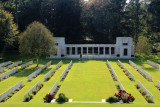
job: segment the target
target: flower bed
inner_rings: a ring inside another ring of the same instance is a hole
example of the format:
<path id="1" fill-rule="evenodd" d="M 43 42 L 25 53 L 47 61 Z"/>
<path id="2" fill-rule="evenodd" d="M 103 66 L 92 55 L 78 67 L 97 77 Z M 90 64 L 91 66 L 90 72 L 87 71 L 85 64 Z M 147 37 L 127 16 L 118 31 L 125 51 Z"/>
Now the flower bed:
<path id="1" fill-rule="evenodd" d="M 35 89 L 34 89 L 32 93 L 29 93 L 25 100 L 25 102 L 29 102 L 32 98 L 33 100 L 33 96 L 37 94 L 39 90 L 43 87 L 43 84 L 38 85 Z"/>
<path id="2" fill-rule="evenodd" d="M 126 69 L 123 70 L 123 71 L 125 74 L 129 79 L 129 80 L 134 81 L 134 80 L 130 74 L 128 73 Z"/>
<path id="3" fill-rule="evenodd" d="M 154 103 L 148 94 L 141 88 L 140 87 L 137 83 L 136 87 L 137 89 L 142 95 L 146 100 L 148 103 Z"/>

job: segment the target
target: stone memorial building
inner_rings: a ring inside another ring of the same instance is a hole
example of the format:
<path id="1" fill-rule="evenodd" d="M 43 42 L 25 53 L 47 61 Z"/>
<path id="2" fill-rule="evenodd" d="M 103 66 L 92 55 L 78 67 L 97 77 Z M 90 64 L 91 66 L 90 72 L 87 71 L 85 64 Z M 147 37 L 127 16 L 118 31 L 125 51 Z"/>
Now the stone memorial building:
<path id="1" fill-rule="evenodd" d="M 56 40 L 55 41 L 57 50 L 57 54 L 55 55 L 50 55 L 49 59 L 50 58 L 79 58 L 94 59 L 98 59 L 115 58 L 134 58 L 134 48 L 133 41 L 131 37 L 117 37 L 116 40 L 116 44 L 66 44 L 65 42 L 65 38 L 63 37 L 55 37 Z"/>

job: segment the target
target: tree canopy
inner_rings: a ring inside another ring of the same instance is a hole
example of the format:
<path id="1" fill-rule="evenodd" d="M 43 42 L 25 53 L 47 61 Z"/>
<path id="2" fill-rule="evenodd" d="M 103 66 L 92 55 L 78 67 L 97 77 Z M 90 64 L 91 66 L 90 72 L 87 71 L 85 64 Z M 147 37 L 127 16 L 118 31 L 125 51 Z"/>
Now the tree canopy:
<path id="1" fill-rule="evenodd" d="M 19 45 L 20 43 L 19 50 L 20 48 L 20 53 L 23 55 L 32 55 L 37 57 L 37 61 L 38 59 L 38 57 L 43 56 L 47 56 L 53 54 L 57 53 L 56 52 L 56 50 L 54 38 L 52 33 L 42 24 L 38 22 L 34 22 L 30 24 L 27 28 L 20 36 Z M 38 66 L 38 63 L 37 64 Z"/>
<path id="2" fill-rule="evenodd" d="M 13 14 L 14 18 L 14 22 L 18 25 L 18 28 L 20 32 L 24 31 L 28 25 L 34 21 L 38 21 L 42 23 L 53 33 L 55 37 L 65 37 L 67 43 L 75 44 L 76 43 L 90 43 L 94 44 L 98 43 L 100 44 L 115 43 L 117 37 L 132 37 L 134 40 L 134 44 L 138 43 L 138 39 L 141 35 L 147 37 L 149 41 L 153 46 L 156 49 L 159 43 L 160 25 L 159 9 L 160 5 L 159 0 L 130 0 L 129 3 L 126 3 L 126 0 L 91 0 L 87 1 L 81 0 L 2 0 L 0 3 L 0 8 Z"/>
<path id="3" fill-rule="evenodd" d="M 18 34 L 18 30 L 17 26 L 14 22 L 13 20 L 14 18 L 11 13 L 8 12 L 4 10 L 0 9 L 0 49 L 2 49 L 6 47 L 7 46 L 12 45 L 14 40 L 15 40 L 15 36 Z"/>

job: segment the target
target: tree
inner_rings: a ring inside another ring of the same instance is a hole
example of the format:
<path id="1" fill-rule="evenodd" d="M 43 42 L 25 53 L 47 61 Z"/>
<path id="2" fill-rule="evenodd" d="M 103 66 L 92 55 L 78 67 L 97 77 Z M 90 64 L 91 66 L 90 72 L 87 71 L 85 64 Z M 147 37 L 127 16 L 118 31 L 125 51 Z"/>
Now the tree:
<path id="1" fill-rule="evenodd" d="M 136 45 L 136 53 L 138 53 L 142 58 L 142 62 L 143 60 L 143 55 L 150 55 L 152 51 L 152 46 L 149 42 L 147 38 L 148 37 L 140 36 L 138 39 L 138 41 Z"/>
<path id="2" fill-rule="evenodd" d="M 21 34 L 19 42 L 20 46 L 19 47 L 20 53 L 23 55 L 32 55 L 37 57 L 37 68 L 38 66 L 38 60 L 40 56 L 45 56 L 53 54 L 57 53 L 56 52 L 56 50 L 54 38 L 52 33 L 42 24 L 38 22 L 34 22 L 30 24 L 25 31 Z"/>
<path id="3" fill-rule="evenodd" d="M 160 13 L 159 15 L 160 7 L 160 0 L 151 0 L 151 4 L 150 2 L 148 10 L 149 10 L 149 11 L 152 15 L 152 19 L 150 23 L 152 30 L 152 31 L 156 32 L 160 32 Z"/>
<path id="4" fill-rule="evenodd" d="M 66 42 L 69 43 L 80 43 L 81 39 L 82 41 L 81 30 L 82 29 L 81 26 L 80 19 L 81 9 L 81 5 L 80 0 L 43 0 L 41 6 L 42 4 L 42 12 L 41 16 L 43 20 L 42 22 L 46 25 L 47 25 L 49 29 L 53 32 L 54 32 L 55 36 L 62 37 L 66 37 Z"/>
<path id="5" fill-rule="evenodd" d="M 7 12 L 8 11 L 2 10 L 0 8 L 0 48 L 5 48 L 7 46 L 12 45 L 14 40 L 15 40 L 15 37 L 18 33 L 17 27 L 13 20 L 14 19 L 11 13 Z"/>
<path id="6" fill-rule="evenodd" d="M 128 35 L 132 37 L 133 37 L 135 44 L 137 43 L 139 34 L 142 32 L 143 28 L 146 25 L 141 23 L 143 22 L 141 21 L 144 21 L 145 17 L 142 16 L 144 16 L 144 12 L 142 8 L 142 2 L 139 1 L 141 0 L 130 0 L 130 1 L 127 5 L 125 9 L 125 18 L 123 22 L 124 22 L 123 29 L 122 29 L 124 33 L 124 35 L 128 36 L 126 35 Z"/>
<path id="7" fill-rule="evenodd" d="M 18 10 L 18 19 L 17 19 L 18 21 L 19 29 L 22 31 L 31 23 L 34 21 L 42 22 L 41 21 L 41 4 L 42 0 L 21 0 L 19 1 Z"/>
<path id="8" fill-rule="evenodd" d="M 107 43 L 111 43 L 115 42 L 115 38 L 118 36 L 123 36 L 121 31 L 122 29 L 122 25 L 121 21 L 123 16 L 123 12 L 126 4 L 126 0 L 89 0 L 89 2 L 85 3 L 84 2 L 82 14 L 81 16 L 83 28 L 83 31 L 84 35 L 93 39 L 94 43 L 102 43 L 100 44 Z"/>

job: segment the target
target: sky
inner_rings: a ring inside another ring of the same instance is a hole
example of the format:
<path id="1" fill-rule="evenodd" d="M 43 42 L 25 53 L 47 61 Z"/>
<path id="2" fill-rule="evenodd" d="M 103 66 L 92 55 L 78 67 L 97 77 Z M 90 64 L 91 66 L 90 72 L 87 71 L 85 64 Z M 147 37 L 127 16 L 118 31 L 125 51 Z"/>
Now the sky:
<path id="1" fill-rule="evenodd" d="M 127 3 L 129 3 L 129 0 L 127 0 Z"/>

